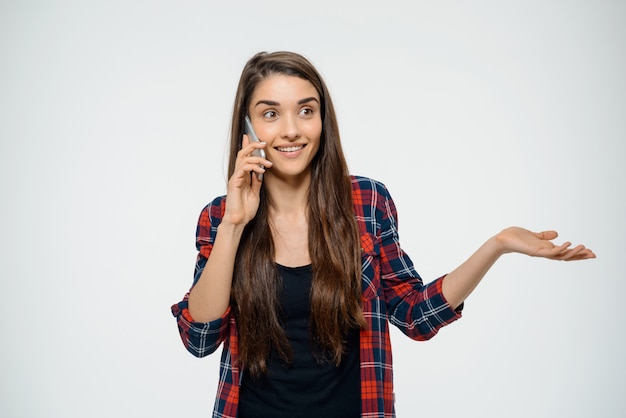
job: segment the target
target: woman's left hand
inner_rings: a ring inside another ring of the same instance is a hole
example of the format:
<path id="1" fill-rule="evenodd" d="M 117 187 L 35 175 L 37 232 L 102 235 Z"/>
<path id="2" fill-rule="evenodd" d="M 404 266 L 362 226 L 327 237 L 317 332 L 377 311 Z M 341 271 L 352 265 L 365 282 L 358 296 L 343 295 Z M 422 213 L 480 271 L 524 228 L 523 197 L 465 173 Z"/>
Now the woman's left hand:
<path id="1" fill-rule="evenodd" d="M 535 233 L 519 227 L 511 227 L 505 229 L 495 236 L 495 240 L 503 253 L 515 252 L 536 257 L 540 257 L 557 260 L 570 261 L 595 258 L 596 256 L 593 251 L 581 245 L 571 248 L 572 243 L 568 242 L 558 245 L 554 244 L 551 240 L 557 239 L 558 235 L 557 231 L 546 231 Z"/>
<path id="2" fill-rule="evenodd" d="M 571 261 L 595 258 L 596 256 L 591 250 L 582 245 L 571 248 L 571 243 L 567 242 L 557 245 L 552 242 L 559 234 L 555 231 L 532 232 L 518 227 L 511 227 L 505 229 L 491 238 L 484 244 L 466 261 L 445 277 L 443 284 L 443 294 L 450 305 L 455 309 L 465 300 L 479 283 L 487 272 L 502 254 L 515 252 L 531 256 L 556 260 Z"/>

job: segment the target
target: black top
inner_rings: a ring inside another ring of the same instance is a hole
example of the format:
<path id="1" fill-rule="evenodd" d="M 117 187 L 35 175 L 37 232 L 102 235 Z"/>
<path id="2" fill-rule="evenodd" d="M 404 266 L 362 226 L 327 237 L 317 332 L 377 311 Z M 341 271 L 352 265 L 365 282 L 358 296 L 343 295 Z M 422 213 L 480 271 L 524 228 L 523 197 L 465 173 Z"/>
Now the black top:
<path id="1" fill-rule="evenodd" d="M 293 268 L 277 265 L 284 284 L 280 299 L 282 307 L 282 318 L 289 343 L 293 351 L 293 363 L 288 365 L 273 351 L 268 360 L 268 372 L 255 380 L 244 372 L 240 395 L 238 418 L 277 418 L 281 417 L 296 418 L 316 417 L 331 418 L 358 418 L 360 414 L 360 374 L 359 351 L 359 330 L 353 330 L 348 336 L 346 350 L 341 363 L 337 368 L 333 362 L 320 362 L 315 355 L 311 344 L 309 328 L 310 306 L 309 298 L 312 280 L 312 270 L 311 265 Z"/>

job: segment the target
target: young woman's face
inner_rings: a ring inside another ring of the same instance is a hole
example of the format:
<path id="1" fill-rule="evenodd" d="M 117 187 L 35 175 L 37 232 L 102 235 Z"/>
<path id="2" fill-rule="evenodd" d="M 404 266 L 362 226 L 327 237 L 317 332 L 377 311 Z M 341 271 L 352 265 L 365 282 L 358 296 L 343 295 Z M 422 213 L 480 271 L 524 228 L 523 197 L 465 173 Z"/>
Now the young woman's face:
<path id="1" fill-rule="evenodd" d="M 297 77 L 284 75 L 272 75 L 259 83 L 253 93 L 248 111 L 255 131 L 260 140 L 267 143 L 265 150 L 267 157 L 273 164 L 272 168 L 265 175 L 284 177 L 295 177 L 309 174 L 311 162 L 315 156 L 319 148 L 322 129 L 320 98 L 314 86 L 308 81 Z"/>

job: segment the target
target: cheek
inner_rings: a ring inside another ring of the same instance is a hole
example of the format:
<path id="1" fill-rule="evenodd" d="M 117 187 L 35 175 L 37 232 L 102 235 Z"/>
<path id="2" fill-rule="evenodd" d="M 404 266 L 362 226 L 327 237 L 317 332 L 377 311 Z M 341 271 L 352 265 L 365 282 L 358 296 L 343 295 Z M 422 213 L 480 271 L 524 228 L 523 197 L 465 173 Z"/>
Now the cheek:
<path id="1" fill-rule="evenodd" d="M 317 131 L 313 132 L 312 131 L 309 137 L 311 141 L 311 145 L 315 148 L 315 151 L 319 150 L 321 143 L 321 132 Z"/>
<path id="2" fill-rule="evenodd" d="M 322 126 L 321 121 L 318 123 L 314 124 L 309 127 L 308 132 L 308 136 L 313 139 L 319 144 L 321 136 L 322 130 Z"/>
<path id="3" fill-rule="evenodd" d="M 311 144 L 313 148 L 313 151 L 312 156 L 314 156 L 318 154 L 321 146 L 321 139 L 319 135 L 319 133 L 317 137 L 316 135 L 316 140 Z"/>
<path id="4" fill-rule="evenodd" d="M 276 133 L 274 129 L 266 127 L 269 125 L 265 125 L 265 129 L 257 129 L 256 131 L 257 135 L 261 141 L 270 143 L 276 135 Z"/>

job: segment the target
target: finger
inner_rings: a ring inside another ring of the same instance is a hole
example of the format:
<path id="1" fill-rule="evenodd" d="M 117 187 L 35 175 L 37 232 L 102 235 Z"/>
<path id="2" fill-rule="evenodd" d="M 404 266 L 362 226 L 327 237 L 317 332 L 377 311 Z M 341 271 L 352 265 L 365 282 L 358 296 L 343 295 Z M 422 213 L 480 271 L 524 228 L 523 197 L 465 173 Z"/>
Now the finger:
<path id="1" fill-rule="evenodd" d="M 577 254 L 576 256 L 564 261 L 572 261 L 588 259 L 592 259 L 596 258 L 596 254 L 591 250 L 589 249 L 585 249 Z"/>
<path id="2" fill-rule="evenodd" d="M 233 174 L 229 180 L 228 185 L 229 190 L 232 189 L 242 189 L 248 187 L 250 183 L 250 175 L 242 168 L 238 168 Z"/>
<path id="3" fill-rule="evenodd" d="M 252 164 L 251 169 L 250 171 L 255 173 L 258 175 L 255 177 L 259 177 L 262 178 L 262 176 L 265 172 L 266 170 L 264 166 L 262 165 L 256 164 Z"/>
<path id="4" fill-rule="evenodd" d="M 556 231 L 552 230 L 546 230 L 548 231 L 543 231 L 535 234 L 539 239 L 546 240 L 552 240 L 558 237 L 558 233 Z"/>
<path id="5" fill-rule="evenodd" d="M 586 248 L 582 245 L 579 245 L 575 247 L 563 252 L 560 256 L 561 259 L 564 260 L 570 259 L 575 257 Z"/>
<path id="6" fill-rule="evenodd" d="M 233 186 L 237 188 L 245 187 L 250 185 L 250 181 L 251 173 L 254 172 L 262 174 L 265 170 L 265 168 L 254 161 L 257 157 L 252 158 L 248 157 L 247 159 L 238 161 L 232 176 L 229 182 Z"/>
<path id="7" fill-rule="evenodd" d="M 569 248 L 558 254 L 554 257 L 554 259 L 566 261 L 568 260 L 575 259 L 582 253 L 587 249 L 583 246 L 583 245 L 579 245 L 573 248 Z"/>
<path id="8" fill-rule="evenodd" d="M 564 242 L 563 244 L 559 245 L 554 245 L 554 247 L 549 251 L 552 255 L 553 256 L 557 256 L 564 253 L 564 252 L 568 250 L 571 245 L 572 245 L 571 242 Z"/>
<path id="9" fill-rule="evenodd" d="M 250 142 L 248 136 L 244 134 L 244 138 L 242 141 L 242 146 L 239 152 L 239 155 L 244 155 L 244 156 L 252 154 L 252 152 L 256 149 L 262 149 L 266 147 L 266 143 L 264 142 Z"/>
<path id="10" fill-rule="evenodd" d="M 247 146 L 239 151 L 238 153 L 235 170 L 240 176 L 244 174 L 238 171 L 242 169 L 247 172 L 253 171 L 253 165 L 260 167 L 262 171 L 259 172 L 263 173 L 265 169 L 270 168 L 273 164 L 272 162 L 264 158 L 251 154 L 254 150 L 259 148 L 257 143 L 252 143 Z"/>
<path id="11" fill-rule="evenodd" d="M 251 188 L 255 193 L 259 193 L 263 180 L 263 172 L 256 171 L 251 177 Z"/>
<path id="12" fill-rule="evenodd" d="M 579 260 L 596 258 L 595 253 L 591 250 L 581 245 L 572 250 L 572 252 L 565 255 L 562 261 L 572 261 Z"/>
<path id="13" fill-rule="evenodd" d="M 237 159 L 241 159 L 251 155 L 255 149 L 260 149 L 265 147 L 265 143 L 254 142 L 250 142 L 248 136 L 244 134 L 242 141 L 242 145 L 237 154 Z"/>
<path id="14" fill-rule="evenodd" d="M 264 160 L 258 157 L 251 157 L 244 163 L 240 166 L 241 172 L 237 172 L 242 176 L 246 177 L 245 176 L 252 173 L 262 174 L 265 173 L 266 169 L 262 163 Z"/>
<path id="15" fill-rule="evenodd" d="M 553 244 L 549 241 L 544 241 L 544 245 L 543 248 L 538 249 L 534 255 L 537 256 L 546 258 L 551 259 L 561 259 L 562 255 L 567 251 L 571 243 L 567 242 L 557 246 Z"/>

